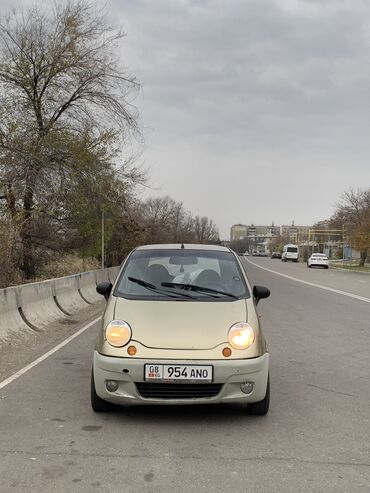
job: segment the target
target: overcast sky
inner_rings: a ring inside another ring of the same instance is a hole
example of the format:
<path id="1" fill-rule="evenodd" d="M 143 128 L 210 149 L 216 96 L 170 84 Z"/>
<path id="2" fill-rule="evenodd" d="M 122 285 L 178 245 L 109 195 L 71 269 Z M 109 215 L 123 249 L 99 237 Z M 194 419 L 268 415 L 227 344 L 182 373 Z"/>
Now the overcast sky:
<path id="1" fill-rule="evenodd" d="M 350 187 L 370 187 L 370 1 L 356 0 L 106 0 L 106 10 L 109 18 L 123 27 L 127 34 L 123 44 L 122 61 L 144 86 L 136 102 L 140 110 L 146 138 L 143 160 L 150 169 L 151 184 L 155 189 L 149 195 L 170 195 L 195 214 L 207 215 L 217 223 L 222 238 L 228 239 L 232 223 L 277 224 L 309 224 L 330 217 L 343 191 Z M 2 7 L 10 4 L 7 0 L 0 0 Z"/>

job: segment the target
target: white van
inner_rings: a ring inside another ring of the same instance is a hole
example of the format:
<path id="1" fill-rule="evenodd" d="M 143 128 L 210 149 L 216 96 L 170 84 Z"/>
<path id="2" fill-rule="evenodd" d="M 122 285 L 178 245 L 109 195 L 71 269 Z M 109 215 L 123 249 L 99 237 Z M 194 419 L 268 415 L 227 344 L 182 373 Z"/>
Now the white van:
<path id="1" fill-rule="evenodd" d="M 298 262 L 299 250 L 298 246 L 293 244 L 286 244 L 288 245 L 284 245 L 283 251 L 282 253 L 281 260 L 285 262 L 289 260 L 294 262 Z"/>

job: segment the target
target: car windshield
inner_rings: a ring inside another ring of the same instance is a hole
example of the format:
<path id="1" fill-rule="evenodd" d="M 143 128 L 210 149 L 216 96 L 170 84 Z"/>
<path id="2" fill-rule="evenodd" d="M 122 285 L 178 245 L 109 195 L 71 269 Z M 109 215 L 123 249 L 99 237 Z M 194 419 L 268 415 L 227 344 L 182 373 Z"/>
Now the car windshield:
<path id="1" fill-rule="evenodd" d="M 296 254 L 297 250 L 297 247 L 288 247 L 287 250 L 287 252 L 293 252 L 291 253 L 295 252 Z"/>
<path id="2" fill-rule="evenodd" d="M 151 249 L 135 250 L 129 257 L 117 283 L 114 294 L 129 299 L 154 300 L 152 299 L 183 301 L 232 301 L 236 299 L 250 297 L 249 291 L 234 255 L 230 252 L 224 251 L 185 249 L 178 249 Z"/>

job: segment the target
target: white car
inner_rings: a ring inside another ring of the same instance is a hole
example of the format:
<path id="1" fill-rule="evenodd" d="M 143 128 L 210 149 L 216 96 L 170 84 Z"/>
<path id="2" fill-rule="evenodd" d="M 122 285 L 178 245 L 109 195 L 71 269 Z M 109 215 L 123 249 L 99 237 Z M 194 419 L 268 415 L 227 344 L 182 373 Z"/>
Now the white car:
<path id="1" fill-rule="evenodd" d="M 324 254 L 319 253 L 315 253 L 311 255 L 307 261 L 307 266 L 310 268 L 314 266 L 324 267 L 326 269 L 330 268 L 329 267 L 329 262 L 328 257 Z"/>

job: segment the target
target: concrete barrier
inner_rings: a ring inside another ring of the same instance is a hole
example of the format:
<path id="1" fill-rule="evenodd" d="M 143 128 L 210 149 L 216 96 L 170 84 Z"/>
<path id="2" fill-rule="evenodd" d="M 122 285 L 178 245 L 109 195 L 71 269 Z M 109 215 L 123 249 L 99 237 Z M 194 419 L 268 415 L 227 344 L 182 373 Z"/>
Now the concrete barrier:
<path id="1" fill-rule="evenodd" d="M 33 332 L 23 319 L 18 308 L 16 288 L 14 286 L 0 290 L 0 342 L 6 342 L 12 334 L 21 332 L 29 333 Z"/>
<path id="2" fill-rule="evenodd" d="M 85 272 L 78 275 L 78 279 L 79 289 L 81 295 L 88 303 L 92 303 L 102 301 L 103 297 L 96 292 L 96 275 L 95 271 L 88 271 L 90 272 Z"/>
<path id="3" fill-rule="evenodd" d="M 109 268 L 108 269 L 108 276 L 109 280 L 113 285 L 115 281 L 120 268 L 121 267 L 111 267 Z"/>
<path id="4" fill-rule="evenodd" d="M 108 269 L 101 269 L 95 271 L 96 277 L 96 282 L 97 284 L 101 282 L 110 282 L 108 274 Z"/>
<path id="5" fill-rule="evenodd" d="M 88 302 L 83 299 L 79 291 L 78 277 L 76 274 L 71 276 L 65 277 L 54 280 L 55 292 L 55 300 L 60 309 L 61 308 L 64 313 L 71 315 L 88 306 Z"/>
<path id="6" fill-rule="evenodd" d="M 16 287 L 17 290 L 18 305 L 22 310 L 27 321 L 30 325 L 39 329 L 56 320 L 65 317 L 66 314 L 58 307 L 55 301 L 54 279 L 37 283 L 32 283 Z"/>
<path id="7" fill-rule="evenodd" d="M 96 282 L 113 282 L 120 267 L 87 272 L 76 275 L 34 283 L 0 289 L 0 342 L 6 341 L 12 333 L 25 332 L 33 333 L 34 330 L 40 330 L 59 319 L 65 318 L 94 303 L 104 301 L 103 297 L 96 292 Z"/>

